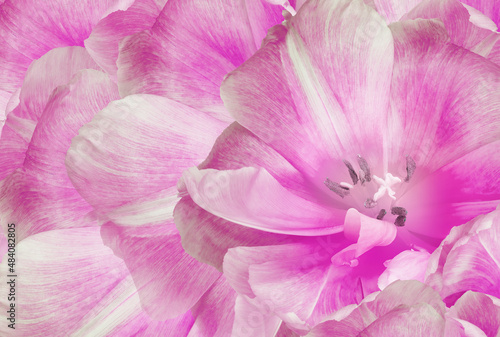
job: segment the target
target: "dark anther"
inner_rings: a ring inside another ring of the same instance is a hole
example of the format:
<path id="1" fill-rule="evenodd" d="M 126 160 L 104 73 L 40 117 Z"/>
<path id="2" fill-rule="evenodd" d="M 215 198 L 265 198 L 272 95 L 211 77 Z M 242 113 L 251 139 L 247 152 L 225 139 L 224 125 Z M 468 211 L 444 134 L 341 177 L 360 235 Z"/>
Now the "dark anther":
<path id="1" fill-rule="evenodd" d="M 366 208 L 372 208 L 376 206 L 377 204 L 377 202 L 370 198 L 369 198 L 365 201 L 364 206 Z"/>
<path id="2" fill-rule="evenodd" d="M 349 171 L 349 173 L 354 185 L 356 185 L 358 181 L 359 180 L 357 175 L 352 165 L 349 161 L 345 160 L 343 160 L 344 163 L 347 167 Z"/>
<path id="3" fill-rule="evenodd" d="M 401 227 L 405 225 L 406 217 L 407 216 L 403 216 L 401 215 L 397 217 L 394 223 L 396 226 Z"/>
<path id="4" fill-rule="evenodd" d="M 364 185 L 365 180 L 363 171 L 361 169 L 359 172 L 359 178 L 361 182 L 361 185 Z"/>
<path id="5" fill-rule="evenodd" d="M 370 182 L 371 180 L 371 174 L 370 169 L 367 162 L 364 158 L 359 155 L 358 156 L 358 163 L 361 169 L 364 173 L 364 177 L 367 182 Z"/>
<path id="6" fill-rule="evenodd" d="M 381 209 L 379 212 L 379 213 L 376 218 L 379 220 L 382 220 L 387 213 L 385 209 Z"/>
<path id="7" fill-rule="evenodd" d="M 407 157 L 406 155 L 406 167 L 407 175 L 405 179 L 405 182 L 409 182 L 414 173 L 416 169 L 416 164 L 414 160 L 408 155 Z"/>
<path id="8" fill-rule="evenodd" d="M 337 183 L 332 181 L 328 178 L 326 178 L 326 179 L 324 182 L 325 185 L 332 191 L 338 195 L 342 198 L 343 198 L 348 195 L 349 195 L 349 189 L 346 187 L 344 187 Z"/>
<path id="9" fill-rule="evenodd" d="M 405 208 L 401 207 L 394 207 L 392 208 L 391 209 L 391 214 L 401 216 L 406 216 L 407 214 L 407 210 Z"/>

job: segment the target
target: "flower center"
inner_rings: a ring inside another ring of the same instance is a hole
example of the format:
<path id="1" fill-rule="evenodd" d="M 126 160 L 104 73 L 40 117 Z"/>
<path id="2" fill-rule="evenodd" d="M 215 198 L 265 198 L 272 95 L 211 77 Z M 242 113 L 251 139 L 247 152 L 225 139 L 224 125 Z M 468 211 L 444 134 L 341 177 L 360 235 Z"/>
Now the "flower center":
<path id="1" fill-rule="evenodd" d="M 357 174 L 352 164 L 348 160 L 343 160 L 348 170 L 352 183 L 344 182 L 335 182 L 328 178 L 325 179 L 324 183 L 328 189 L 342 198 L 348 197 L 352 197 L 352 194 L 369 196 L 363 202 L 364 209 L 372 209 L 378 206 L 380 201 L 387 198 L 392 199 L 390 203 L 390 207 L 391 214 L 395 216 L 394 224 L 397 226 L 404 226 L 406 219 L 407 213 L 406 209 L 395 205 L 396 197 L 396 187 L 403 183 L 402 179 L 390 173 L 386 173 L 384 179 L 372 174 L 369 166 L 366 160 L 358 154 L 357 160 L 360 169 Z M 404 180 L 407 184 L 415 172 L 416 163 L 410 156 L 406 156 L 406 169 L 407 175 Z M 380 208 L 375 219 L 382 220 L 387 213 L 385 208 Z M 378 188 L 371 198 L 369 192 L 371 186 L 373 192 L 373 185 Z M 355 186 L 360 182 L 360 187 Z M 382 203 L 387 205 L 387 200 Z"/>

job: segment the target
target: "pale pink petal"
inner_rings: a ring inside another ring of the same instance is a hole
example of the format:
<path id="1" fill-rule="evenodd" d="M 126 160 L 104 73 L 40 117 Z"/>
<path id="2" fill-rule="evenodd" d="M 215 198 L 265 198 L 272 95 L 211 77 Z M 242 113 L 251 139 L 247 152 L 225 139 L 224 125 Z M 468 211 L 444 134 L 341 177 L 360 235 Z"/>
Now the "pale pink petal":
<path id="1" fill-rule="evenodd" d="M 447 303 L 452 304 L 462 294 L 468 290 L 480 292 L 498 297 L 500 293 L 498 287 L 500 280 L 500 252 L 497 241 L 500 234 L 500 211 L 496 210 L 488 214 L 480 216 L 466 224 L 452 229 L 450 235 L 444 240 L 439 249 L 431 255 L 426 276 L 426 282 L 438 290 Z"/>
<path id="2" fill-rule="evenodd" d="M 392 38 L 386 25 L 374 10 L 358 1 L 352 2 L 340 1 L 333 4 L 327 1 L 312 1 L 303 5 L 297 15 L 292 18 L 287 26 L 275 26 L 268 37 L 266 45 L 241 67 L 228 75 L 221 88 L 221 95 L 227 108 L 237 121 L 275 149 L 301 172 L 313 177 L 322 169 L 326 160 L 342 158 L 344 154 L 355 155 L 359 153 L 381 153 L 381 148 L 375 144 L 381 144 L 382 128 L 385 123 L 393 52 Z M 363 32 L 360 22 L 373 23 L 380 33 L 373 37 Z M 372 64 L 378 64 L 377 69 L 366 70 Z M 318 183 L 320 186 L 325 178 L 323 175 Z M 357 137 L 363 133 L 363 139 Z M 367 137 L 371 142 L 364 142 Z"/>
<path id="3" fill-rule="evenodd" d="M 493 31 L 497 31 L 498 28 L 493 20 L 483 13 L 477 9 L 466 4 L 462 3 L 469 13 L 470 16 L 469 21 L 471 22 L 478 27 L 485 29 L 487 29 Z"/>
<path id="4" fill-rule="evenodd" d="M 111 250 L 103 245 L 99 233 L 99 228 L 85 228 L 56 230 L 31 236 L 16 246 L 15 280 L 16 284 L 16 335 L 37 337 L 48 336 L 61 337 L 70 335 L 101 336 L 145 336 L 158 335 L 171 337 L 178 336 L 186 336 L 194 321 L 189 313 L 174 320 L 162 322 L 153 322 L 141 309 L 136 289 L 124 263 L 113 254 Z M 11 336 L 13 330 L 9 329 L 5 317 L 7 309 L 10 303 L 5 295 L 0 301 L 0 306 L 4 323 L 0 325 L 0 335 Z M 0 267 L 2 278 L 0 289 L 7 295 L 9 284 L 5 283 L 11 279 L 7 261 L 3 261 Z"/>
<path id="5" fill-rule="evenodd" d="M 119 11 L 112 13 L 98 23 L 92 31 L 89 37 L 84 41 L 85 47 L 94 60 L 109 74 L 115 79 L 118 68 L 116 64 L 119 52 L 119 42 L 125 37 L 139 32 L 152 27 L 161 10 L 153 0 L 136 0 L 132 6 L 125 11 Z"/>
<path id="6" fill-rule="evenodd" d="M 106 222 L 102 228 L 103 239 L 126 263 L 139 290 L 143 307 L 155 319 L 171 318 L 188 310 L 205 292 L 220 275 L 213 267 L 198 262 L 183 251 L 179 234 L 173 222 L 173 208 L 178 199 L 176 184 L 183 170 L 200 162 L 208 153 L 215 138 L 224 129 L 224 124 L 202 113 L 163 97 L 148 95 L 131 95 L 122 100 L 113 102 L 97 114 L 92 121 L 80 129 L 78 136 L 74 138 L 66 158 L 68 173 L 75 187 L 92 206 L 102 222 Z"/>
<path id="7" fill-rule="evenodd" d="M 416 280 L 424 283 L 427 265 L 430 255 L 427 251 L 406 250 L 397 255 L 392 259 L 383 264 L 388 268 L 380 275 L 378 282 L 378 287 L 382 290 L 388 286 L 388 285 L 397 280 Z"/>
<path id="8" fill-rule="evenodd" d="M 460 323 L 464 321 L 474 325 L 476 327 L 483 332 L 484 336 L 497 336 L 500 331 L 500 299 L 480 293 L 468 291 L 460 297 L 450 311 L 449 315 L 460 320 Z M 465 327 L 467 332 L 468 325 L 466 325 Z"/>
<path id="9" fill-rule="evenodd" d="M 174 213 L 174 217 L 176 225 L 180 232 L 182 239 L 182 244 L 187 253 L 194 257 L 200 261 L 209 264 L 222 271 L 222 263 L 224 256 L 229 249 L 234 247 L 247 246 L 276 245 L 298 241 L 303 237 L 290 236 L 265 232 L 259 230 L 238 225 L 234 223 L 215 216 L 196 205 L 190 197 L 184 197 L 177 203 Z"/>
<path id="10" fill-rule="evenodd" d="M 395 65 L 393 74 L 391 139 L 396 139 L 389 148 L 388 155 L 393 161 L 390 165 L 399 171 L 404 170 L 404 157 L 409 154 L 417 164 L 416 174 L 422 176 L 447 164 L 482 146 L 498 139 L 500 135 L 500 120 L 497 112 L 500 107 L 500 67 L 468 51 L 447 42 L 448 38 L 440 22 L 435 20 L 417 20 L 396 23 L 391 26 L 395 42 Z M 414 180 L 420 179 L 416 175 Z"/>
<path id="11" fill-rule="evenodd" d="M 314 190 L 310 188 L 308 180 L 295 168 L 278 153 L 259 138 L 236 122 L 225 129 L 223 133 L 218 137 L 209 155 L 205 161 L 198 166 L 199 169 L 233 170 L 249 166 L 265 168 L 281 185 L 297 195 L 309 200 L 316 200 Z"/>
<path id="12" fill-rule="evenodd" d="M 118 80 L 122 96 L 140 93 L 156 94 L 167 97 L 218 117 L 222 120 L 230 122 L 232 118 L 227 114 L 219 95 L 220 85 L 225 75 L 236 68 L 247 59 L 257 50 L 264 31 L 283 20 L 278 13 L 282 13 L 280 7 L 260 4 L 262 0 L 257 0 L 247 8 L 247 0 L 219 0 L 208 3 L 202 2 L 178 0 L 169 0 L 151 31 L 143 32 L 127 38 L 122 42 L 118 63 Z"/>
<path id="13" fill-rule="evenodd" d="M 394 0 L 374 0 L 375 5 L 378 12 L 386 19 L 387 23 L 395 22 L 402 18 L 406 14 L 420 3 L 423 0 L 410 0 L 406 1 Z"/>
<path id="14" fill-rule="evenodd" d="M 461 0 L 462 3 L 470 6 L 476 9 L 492 20 L 495 24 L 500 25 L 500 3 L 496 1 L 486 0 Z"/>
<path id="15" fill-rule="evenodd" d="M 445 307 L 438 293 L 431 288 L 417 281 L 396 281 L 380 292 L 367 297 L 355 309 L 351 308 L 345 312 L 332 315 L 330 319 L 314 327 L 308 336 L 365 336 L 443 336 Z M 411 331 L 417 331 L 414 335 Z"/>
<path id="16" fill-rule="evenodd" d="M 354 258 L 358 257 L 376 246 L 386 246 L 392 243 L 396 237 L 397 231 L 397 227 L 388 222 L 378 220 L 360 213 L 356 209 L 352 208 L 347 211 L 344 224 L 344 234 L 348 239 L 357 241 Z"/>
<path id="17" fill-rule="evenodd" d="M 1 62 L 0 67 L 0 89 L 12 93 L 21 85 L 24 74 L 31 62 L 54 48 L 69 46 L 83 46 L 83 42 L 90 34 L 93 27 L 104 17 L 117 10 L 125 10 L 135 1 L 131 0 L 89 0 L 79 1 L 69 6 L 67 0 L 50 0 L 42 2 L 31 0 L 6 0 L 2 5 L 0 11 L 0 43 L 3 47 L 0 53 Z"/>
<path id="18" fill-rule="evenodd" d="M 387 336 L 410 337 L 418 336 L 441 337 L 444 335 L 445 321 L 443 317 L 431 306 L 425 303 L 421 303 L 408 308 L 397 308 L 377 320 L 364 329 L 360 334 L 362 336 Z"/>
<path id="19" fill-rule="evenodd" d="M 0 211 L 3 221 L 2 226 L 6 226 L 6 222 L 10 221 L 18 224 L 17 236 L 19 240 L 39 232 L 62 228 L 88 226 L 91 219 L 85 217 L 92 209 L 74 188 L 68 176 L 65 165 L 65 158 L 72 139 L 77 133 L 79 128 L 90 121 L 94 115 L 111 101 L 118 98 L 118 91 L 116 86 L 105 73 L 92 70 L 81 70 L 68 85 L 58 87 L 51 96 L 33 134 L 24 162 L 23 167 L 15 171 L 2 181 L 0 191 Z"/>
<path id="20" fill-rule="evenodd" d="M 6 123 L 3 129 L 0 141 L 0 181 L 15 169 L 21 167 L 36 124 L 40 118 L 53 91 L 58 86 L 67 84 L 78 71 L 89 68 L 94 69 L 100 69 L 82 47 L 67 47 L 52 50 L 38 60 L 34 61 L 29 68 L 24 79 L 23 85 L 19 93 L 19 100 L 11 98 L 9 110 L 14 106 L 13 110 L 9 111 Z"/>
<path id="21" fill-rule="evenodd" d="M 194 327 L 199 329 L 202 333 L 202 336 L 229 336 L 233 328 L 234 318 L 235 313 L 234 308 L 237 295 L 227 282 L 224 276 L 221 276 L 190 310 L 195 318 L 195 322 Z"/>
<path id="22" fill-rule="evenodd" d="M 80 129 L 78 136 L 73 139 L 66 161 L 69 176 L 77 190 L 100 214 L 104 214 L 119 206 L 132 202 L 156 192 L 174 187 L 182 171 L 201 162 L 207 155 L 216 137 L 224 128 L 225 124 L 193 109 L 165 98 L 151 95 L 132 95 L 122 100 L 113 102 L 95 116 L 92 122 Z"/>
<path id="23" fill-rule="evenodd" d="M 286 324 L 283 322 L 280 327 L 280 328 L 276 334 L 275 337 L 299 337 L 300 335 L 288 328 Z"/>
<path id="24" fill-rule="evenodd" d="M 476 16 L 473 12 L 472 16 L 468 9 L 460 1 L 454 0 L 444 0 L 440 1 L 424 0 L 416 8 L 402 18 L 412 20 L 417 18 L 428 19 L 432 19 L 436 18 L 442 21 L 448 32 L 453 43 L 464 48 L 475 51 L 475 48 L 479 48 L 478 51 L 481 51 L 481 44 L 486 43 L 491 39 L 495 37 L 496 33 L 492 32 L 491 27 L 483 28 L 474 23 Z M 475 9 L 480 9 L 472 5 Z"/>
<path id="25" fill-rule="evenodd" d="M 184 172 L 181 184 L 180 192 L 187 191 L 193 200 L 202 208 L 215 215 L 232 222 L 248 227 L 276 233 L 295 235 L 323 235 L 337 233 L 343 230 L 342 223 L 345 211 L 329 207 L 300 198 L 283 187 L 263 168 L 246 167 L 236 170 L 219 171 L 211 169 L 200 170 L 192 168 Z"/>
<path id="26" fill-rule="evenodd" d="M 215 268 L 199 262 L 184 252 L 181 243 L 181 238 L 173 222 L 172 210 L 177 200 L 175 187 L 167 191 L 151 195 L 150 198 L 114 210 L 106 215 L 112 220 L 101 226 L 101 233 L 104 244 L 112 248 L 115 254 L 124 260 L 132 276 L 140 296 L 142 307 L 152 319 L 161 320 L 173 318 L 189 310 L 203 295 L 221 275 Z"/>
<path id="27" fill-rule="evenodd" d="M 266 337 L 274 337 L 280 326 L 282 320 L 278 317 L 268 313 L 269 308 L 260 308 L 255 306 L 251 303 L 241 296 L 237 296 L 234 308 L 234 314 L 235 318 L 231 336 Z"/>

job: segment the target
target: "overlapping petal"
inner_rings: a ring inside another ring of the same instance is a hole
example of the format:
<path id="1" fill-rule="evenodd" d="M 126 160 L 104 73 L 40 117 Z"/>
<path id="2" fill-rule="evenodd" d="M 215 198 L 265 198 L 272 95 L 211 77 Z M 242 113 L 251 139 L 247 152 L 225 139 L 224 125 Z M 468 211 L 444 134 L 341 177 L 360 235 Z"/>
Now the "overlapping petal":
<path id="1" fill-rule="evenodd" d="M 258 48 L 266 30 L 282 21 L 281 7 L 268 5 L 262 0 L 253 1 L 241 0 L 236 1 L 222 0 L 212 1 L 208 3 L 191 1 L 169 0 L 152 29 L 126 38 L 121 45 L 118 63 L 118 79 L 122 96 L 140 93 L 155 94 L 167 97 L 213 115 L 225 121 L 233 121 L 224 108 L 219 96 L 219 87 L 225 75 L 249 58 Z"/>
<path id="2" fill-rule="evenodd" d="M 65 336 L 69 334 L 77 336 L 172 336 L 187 335 L 194 321 L 190 313 L 172 320 L 163 322 L 154 322 L 141 309 L 136 288 L 122 260 L 115 256 L 111 250 L 103 245 L 97 227 L 54 230 L 31 236 L 19 244 L 16 248 L 15 279 L 16 329 L 12 330 L 5 324 L 0 325 L 0 334 L 8 336 L 14 331 L 16 336 Z M 7 322 L 6 317 L 10 302 L 4 296 L 0 301 L 2 321 Z M 6 259 L 1 265 L 2 275 L 10 275 Z M 2 281 L 0 288 L 7 295 L 10 285 Z"/>
<path id="3" fill-rule="evenodd" d="M 43 2 L 28 0 L 7 0 L 0 6 L 0 43 L 3 47 L 0 53 L 1 65 L 0 90 L 12 93 L 20 87 L 27 69 L 31 62 L 57 47 L 74 46 L 83 46 L 83 42 L 90 34 L 93 27 L 103 18 L 114 11 L 127 9 L 135 1 L 131 0 L 106 0 L 102 1 L 92 0 L 81 1 L 70 6 L 66 0 L 51 0 Z"/>
<path id="4" fill-rule="evenodd" d="M 17 168 L 21 167 L 35 128 L 54 89 L 59 86 L 67 84 L 77 72 L 83 69 L 100 69 L 82 47 L 66 47 L 52 50 L 42 57 L 31 64 L 23 81 L 23 85 L 18 93 L 18 97 L 10 97 L 8 116 L 2 131 L 0 142 L 0 180 L 4 179 L 7 175 Z"/>
<path id="5" fill-rule="evenodd" d="M 0 215 L 2 226 L 6 226 L 8 222 L 18 223 L 17 235 L 19 240 L 39 232 L 62 228 L 85 226 L 93 224 L 92 219 L 88 214 L 92 209 L 74 188 L 68 176 L 65 166 L 65 156 L 72 139 L 77 133 L 80 127 L 91 120 L 94 114 L 106 106 L 108 102 L 119 97 L 116 85 L 108 78 L 106 74 L 95 70 L 83 70 L 78 72 L 69 84 L 57 88 L 53 93 L 33 133 L 22 168 L 16 170 L 1 182 L 2 186 L 0 190 Z"/>

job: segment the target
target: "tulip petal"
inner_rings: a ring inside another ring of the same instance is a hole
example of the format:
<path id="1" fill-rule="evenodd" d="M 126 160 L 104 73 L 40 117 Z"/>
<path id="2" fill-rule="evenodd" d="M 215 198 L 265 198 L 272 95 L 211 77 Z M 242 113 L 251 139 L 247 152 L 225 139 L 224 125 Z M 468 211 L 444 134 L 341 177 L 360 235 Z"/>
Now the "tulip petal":
<path id="1" fill-rule="evenodd" d="M 298 237 L 265 232 L 255 229 L 241 226 L 213 215 L 200 207 L 189 197 L 184 197 L 177 204 L 174 211 L 174 219 L 182 238 L 182 244 L 187 253 L 196 258 L 197 260 L 211 265 L 222 271 L 222 263 L 224 256 L 230 248 L 245 246 L 277 245 L 296 241 Z"/>
<path id="2" fill-rule="evenodd" d="M 500 121 L 498 113 L 500 106 L 500 67 L 471 52 L 448 43 L 448 38 L 440 22 L 433 20 L 416 20 L 400 22 L 391 26 L 395 43 L 395 62 L 392 91 L 393 112 L 390 138 L 399 140 L 391 143 L 388 149 L 388 155 L 393 161 L 392 166 L 404 171 L 402 164 L 406 155 L 410 155 L 416 163 L 417 169 L 416 173 L 421 177 L 497 139 L 500 135 Z M 415 175 L 414 180 L 420 179 Z"/>
<path id="3" fill-rule="evenodd" d="M 191 311 L 195 319 L 195 323 L 194 327 L 199 328 L 199 330 L 203 332 L 202 336 L 230 336 L 233 327 L 235 311 L 234 310 L 237 293 L 230 287 L 224 276 L 221 276 L 212 286 L 193 307 Z"/>
<path id="4" fill-rule="evenodd" d="M 117 11 L 112 13 L 102 20 L 95 26 L 90 35 L 84 42 L 86 49 L 99 66 L 116 80 L 116 75 L 118 68 L 116 64 L 119 52 L 119 42 L 125 37 L 139 32 L 152 27 L 161 10 L 153 0 L 138 0 L 130 7 L 125 11 Z"/>
<path id="5" fill-rule="evenodd" d="M 225 124 L 204 114 L 183 105 L 162 97 L 150 95 L 133 95 L 110 104 L 95 117 L 91 122 L 80 129 L 78 136 L 73 139 L 66 160 L 68 173 L 76 189 L 95 209 L 99 214 L 104 215 L 115 208 L 148 196 L 153 193 L 168 189 L 175 185 L 183 170 L 199 163 L 206 157 L 216 137 L 224 128 Z"/>
<path id="6" fill-rule="evenodd" d="M 407 1 L 389 0 L 374 0 L 374 2 L 378 12 L 386 19 L 387 23 L 395 22 L 401 19 L 402 17 L 419 4 L 423 0 L 411 0 Z"/>
<path id="7" fill-rule="evenodd" d="M 236 122 L 227 127 L 224 131 L 217 139 L 208 157 L 202 164 L 198 165 L 198 169 L 236 170 L 245 167 L 261 167 L 265 169 L 284 187 L 296 194 L 308 200 L 315 199 L 314 193 L 309 186 L 308 180 L 278 153 L 259 138 Z"/>
<path id="8" fill-rule="evenodd" d="M 424 283 L 427 265 L 430 255 L 427 251 L 422 251 L 406 250 L 397 255 L 392 259 L 384 264 L 387 268 L 380 276 L 378 280 L 378 287 L 382 290 L 388 286 L 388 285 L 397 280 L 417 280 Z"/>
<path id="9" fill-rule="evenodd" d="M 136 289 L 124 263 L 118 258 L 114 256 L 111 250 L 103 245 L 97 227 L 88 227 L 49 231 L 31 236 L 16 246 L 16 301 L 16 334 L 35 337 L 50 336 L 60 337 L 70 335 L 87 336 L 151 336 L 151 333 L 172 337 L 186 335 L 194 321 L 189 313 L 174 320 L 162 322 L 153 322 L 141 309 Z M 1 291 L 7 295 L 10 278 L 6 276 L 0 284 Z M 7 297 L 1 297 L 0 307 L 4 316 L 11 302 L 7 302 Z M 6 260 L 0 265 L 1 275 L 10 275 Z M 11 330 L 3 323 L 0 327 L 0 335 L 11 335 Z"/>
<path id="10" fill-rule="evenodd" d="M 343 230 L 340 220 L 345 214 L 344 210 L 335 209 L 303 199 L 293 194 L 280 185 L 266 170 L 261 168 L 246 167 L 237 170 L 219 171 L 211 169 L 201 170 L 192 168 L 184 172 L 182 182 L 181 193 L 185 189 L 199 206 L 213 214 L 227 220 L 244 226 L 274 233 L 294 235 L 323 235 L 337 233 Z"/>
<path id="11" fill-rule="evenodd" d="M 189 310 L 203 295 L 220 276 L 221 274 L 212 267 L 199 262 L 184 252 L 182 248 L 180 236 L 173 222 L 172 211 L 177 200 L 175 187 L 170 190 L 151 196 L 150 200 L 139 202 L 119 208 L 107 214 L 111 221 L 105 223 L 100 229 L 104 244 L 112 248 L 115 254 L 124 260 L 133 278 L 141 299 L 142 306 L 151 318 L 157 320 L 171 319 Z"/>
<path id="12" fill-rule="evenodd" d="M 277 317 L 273 315 L 268 315 L 260 309 L 248 302 L 245 298 L 238 296 L 236 299 L 234 310 L 235 319 L 232 331 L 231 336 L 267 337 L 274 337 L 280 326 L 281 320 Z"/>
<path id="13" fill-rule="evenodd" d="M 256 0 L 254 5 L 247 9 L 245 4 L 248 0 L 222 0 L 212 1 L 208 4 L 194 1 L 170 0 L 165 6 L 151 31 L 139 33 L 127 38 L 122 42 L 118 63 L 118 80 L 122 96 L 140 93 L 156 94 L 167 97 L 190 106 L 198 110 L 206 112 L 226 122 L 232 121 L 222 104 L 219 93 L 220 84 L 227 73 L 233 70 L 251 56 L 259 46 L 262 33 L 273 25 L 283 21 L 280 14 L 282 9 L 278 6 L 260 5 L 261 0 Z"/>
<path id="14" fill-rule="evenodd" d="M 479 214 L 483 214 L 493 211 L 500 202 L 500 158 L 497 154 L 500 145 L 500 141 L 495 141 L 481 147 L 450 163 L 426 177 L 400 198 L 399 202 L 406 207 L 409 215 L 405 227 L 413 232 L 441 239 L 445 237 L 453 227 L 466 223 Z"/>
<path id="15" fill-rule="evenodd" d="M 105 73 L 87 69 L 77 73 L 71 82 L 67 85 L 58 87 L 51 96 L 33 134 L 22 168 L 16 170 L 3 181 L 0 191 L 0 212 L 2 219 L 2 226 L 6 226 L 6 222 L 13 222 L 19 225 L 17 233 L 19 240 L 36 233 L 61 228 L 88 226 L 91 219 L 87 215 L 92 209 L 74 188 L 68 176 L 65 165 L 66 152 L 70 145 L 72 139 L 77 133 L 80 127 L 91 120 L 95 113 L 104 107 L 110 101 L 118 98 L 118 93 L 116 85 L 110 81 Z"/>
<path id="16" fill-rule="evenodd" d="M 450 316 L 454 317 L 472 324 L 477 327 L 483 332 L 485 336 L 496 336 L 500 330 L 500 299 L 484 294 L 470 291 L 468 291 L 463 295 L 461 296 L 450 310 Z"/>
<path id="17" fill-rule="evenodd" d="M 0 141 L 0 180 L 4 179 L 7 175 L 17 168 L 21 167 L 25 157 L 25 153 L 31 140 L 36 124 L 40 118 L 53 91 L 56 87 L 67 84 L 77 72 L 83 69 L 100 69 L 82 47 L 67 47 L 52 50 L 38 60 L 34 61 L 29 68 L 24 79 L 23 85 L 19 93 L 19 103 L 8 115 L 6 123 L 3 129 Z"/>
<path id="18" fill-rule="evenodd" d="M 436 251 L 431 255 L 426 276 L 426 282 L 438 290 L 447 303 L 453 304 L 455 300 L 467 290 L 476 291 L 498 297 L 500 293 L 498 287 L 500 280 L 500 252 L 497 241 L 500 234 L 500 224 L 499 209 L 487 214 L 479 216 L 468 223 L 454 228 Z"/>
<path id="19" fill-rule="evenodd" d="M 425 19 L 430 19 L 439 18 L 443 23 L 450 36 L 452 42 L 459 46 L 473 51 L 486 41 L 495 37 L 496 33 L 491 31 L 491 27 L 485 28 L 478 26 L 474 22 L 477 15 L 471 11 L 459 1 L 455 0 L 443 0 L 438 2 L 430 0 L 424 0 L 414 9 L 402 18 L 411 20 L 420 18 Z M 480 9 L 472 5 L 476 9 Z"/>
<path id="20" fill-rule="evenodd" d="M 105 0 L 101 1 L 91 0 L 80 1 L 69 6 L 67 0 L 50 0 L 42 2 L 31 0 L 6 0 L 2 5 L 0 16 L 0 45 L 4 46 L 0 52 L 2 61 L 0 65 L 0 89 L 12 93 L 21 85 L 25 73 L 32 61 L 39 58 L 54 48 L 69 46 L 83 46 L 83 41 L 89 36 L 92 29 L 102 18 L 115 11 L 127 9 L 135 1 L 131 0 Z"/>
<path id="21" fill-rule="evenodd" d="M 334 4 L 327 1 L 312 1 L 303 5 L 297 15 L 291 19 L 289 25 L 274 27 L 267 39 L 266 45 L 241 67 L 228 75 L 221 88 L 221 96 L 227 108 L 237 121 L 275 149 L 295 167 L 313 178 L 325 160 L 342 158 L 344 154 L 354 155 L 361 153 L 381 154 L 381 148 L 373 144 L 380 144 L 387 108 L 393 55 L 392 37 L 382 18 L 372 9 L 359 1 L 339 1 Z M 361 21 L 376 27 L 378 34 L 372 37 L 364 33 L 363 28 L 358 26 Z M 377 64 L 376 69 L 370 68 L 370 64 Z M 364 139 L 356 138 L 362 134 Z"/>

